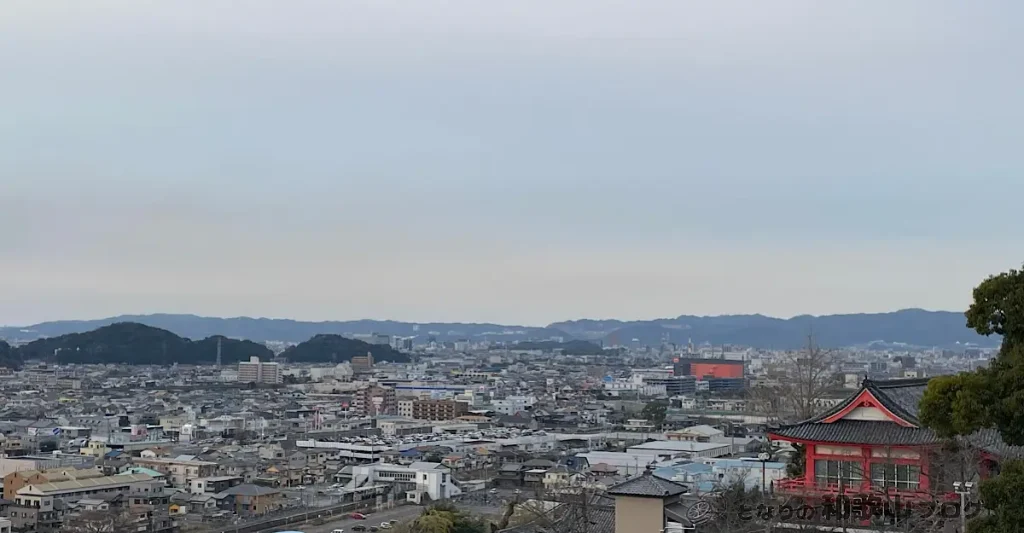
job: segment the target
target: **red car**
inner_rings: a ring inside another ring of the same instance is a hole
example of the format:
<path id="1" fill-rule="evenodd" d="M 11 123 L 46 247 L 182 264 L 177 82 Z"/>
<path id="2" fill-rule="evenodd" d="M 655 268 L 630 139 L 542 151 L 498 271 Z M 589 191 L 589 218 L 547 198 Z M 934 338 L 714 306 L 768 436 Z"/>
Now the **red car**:
<path id="1" fill-rule="evenodd" d="M 356 512 L 354 512 L 349 515 L 351 519 L 364 520 L 367 518 L 364 514 Z"/>

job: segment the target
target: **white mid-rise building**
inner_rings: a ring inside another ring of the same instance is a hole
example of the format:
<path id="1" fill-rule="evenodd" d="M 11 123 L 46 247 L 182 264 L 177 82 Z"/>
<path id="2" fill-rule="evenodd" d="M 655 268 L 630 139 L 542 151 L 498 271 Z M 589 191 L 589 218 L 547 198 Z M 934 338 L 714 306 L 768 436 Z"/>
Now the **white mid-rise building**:
<path id="1" fill-rule="evenodd" d="M 413 407 L 415 400 L 403 400 L 397 400 L 397 410 L 398 416 L 406 418 L 413 418 Z"/>
<path id="2" fill-rule="evenodd" d="M 537 401 L 535 397 L 531 396 L 510 396 L 504 399 L 494 400 L 492 404 L 495 411 L 504 415 L 514 415 L 517 413 L 529 410 Z"/>
<path id="3" fill-rule="evenodd" d="M 283 375 L 279 363 L 273 363 L 261 362 L 258 357 L 253 356 L 248 362 L 240 362 L 238 365 L 238 381 L 246 383 L 257 383 L 278 384 L 283 382 Z"/>
<path id="4" fill-rule="evenodd" d="M 448 499 L 462 493 L 461 489 L 453 482 L 449 468 L 439 463 L 415 462 L 408 466 L 381 463 L 353 466 L 351 481 L 346 488 L 355 489 L 376 485 L 394 485 L 398 492 L 406 491 L 408 501 L 418 503 L 424 501 L 423 496 L 427 496 L 432 501 Z"/>

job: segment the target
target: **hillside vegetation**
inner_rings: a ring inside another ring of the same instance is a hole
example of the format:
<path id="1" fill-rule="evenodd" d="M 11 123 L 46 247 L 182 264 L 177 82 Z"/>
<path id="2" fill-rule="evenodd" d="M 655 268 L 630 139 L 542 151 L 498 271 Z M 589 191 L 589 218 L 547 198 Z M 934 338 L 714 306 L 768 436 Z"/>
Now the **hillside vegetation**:
<path id="1" fill-rule="evenodd" d="M 376 362 L 409 362 L 409 355 L 394 349 L 390 345 L 372 344 L 333 334 L 319 334 L 304 342 L 289 348 L 281 356 L 291 362 L 342 362 L 351 360 L 355 356 L 364 356 L 371 352 Z"/>
<path id="2" fill-rule="evenodd" d="M 39 339 L 15 348 L 0 340 L 0 364 L 17 368 L 25 361 L 36 360 L 66 364 L 151 364 L 155 365 L 186 364 L 212 364 L 216 362 L 219 343 L 222 364 L 233 364 L 255 356 L 267 361 L 274 357 L 273 352 L 263 344 L 216 335 L 195 341 L 177 335 L 169 331 L 137 323 L 124 322 L 109 325 L 81 333 L 74 333 Z M 409 360 L 407 355 L 393 350 L 388 346 L 371 345 L 364 342 L 333 335 L 319 335 L 286 351 L 289 360 L 300 362 L 343 362 L 372 351 L 376 360 L 401 361 Z"/>

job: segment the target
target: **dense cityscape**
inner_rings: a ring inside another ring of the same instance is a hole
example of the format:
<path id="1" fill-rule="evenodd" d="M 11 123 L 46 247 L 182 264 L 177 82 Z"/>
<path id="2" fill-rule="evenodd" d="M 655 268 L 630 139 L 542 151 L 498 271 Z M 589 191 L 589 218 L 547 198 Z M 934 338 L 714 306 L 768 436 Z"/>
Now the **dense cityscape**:
<path id="1" fill-rule="evenodd" d="M 138 323 L 118 322 L 93 330 L 31 340 L 39 331 L 20 327 L 0 382 L 4 403 L 0 414 L 3 529 L 15 532 L 46 532 L 111 527 L 158 533 L 233 531 L 246 533 L 296 528 L 312 533 L 407 528 L 427 509 L 449 509 L 486 531 L 582 531 L 597 533 L 735 527 L 703 522 L 695 506 L 730 491 L 789 499 L 847 481 L 855 493 L 862 478 L 871 488 L 887 484 L 906 494 L 938 489 L 924 477 L 928 464 L 901 460 L 891 470 L 854 472 L 828 456 L 848 453 L 810 420 L 827 415 L 853 427 L 842 438 L 845 444 L 877 445 L 878 426 L 917 427 L 916 406 L 930 378 L 985 367 L 996 352 L 990 348 L 821 347 L 809 330 L 802 349 L 781 351 L 692 341 L 625 346 L 560 338 L 512 342 L 437 340 L 438 333 L 426 331 L 412 338 L 369 333 L 344 335 L 348 356 L 333 352 L 321 362 L 295 362 L 288 355 L 309 354 L 329 337 L 318 335 L 306 343 L 266 341 L 262 358 L 239 349 L 239 340 L 216 336 L 205 364 L 65 363 L 61 361 L 101 361 L 127 353 L 167 352 L 171 332 Z M 590 526 L 577 528 L 580 512 L 589 513 Z M 375 351 L 402 361 L 375 358 Z"/>

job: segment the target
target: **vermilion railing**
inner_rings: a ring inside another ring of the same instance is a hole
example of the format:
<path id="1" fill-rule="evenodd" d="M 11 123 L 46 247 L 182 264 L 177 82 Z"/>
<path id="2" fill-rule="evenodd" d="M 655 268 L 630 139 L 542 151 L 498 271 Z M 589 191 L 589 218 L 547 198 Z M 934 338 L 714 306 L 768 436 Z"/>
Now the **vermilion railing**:
<path id="1" fill-rule="evenodd" d="M 850 496 L 863 492 L 861 485 L 846 485 L 842 487 L 838 484 L 820 484 L 816 482 L 798 478 L 779 480 L 775 482 L 775 488 L 777 492 L 792 494 L 796 493 L 816 496 L 829 495 L 838 495 L 841 491 Z M 876 495 L 887 495 L 892 498 L 898 496 L 905 499 L 939 499 L 946 500 L 957 497 L 954 493 L 933 494 L 925 491 L 910 489 L 898 489 L 890 487 L 886 490 L 871 488 L 870 493 Z"/>

